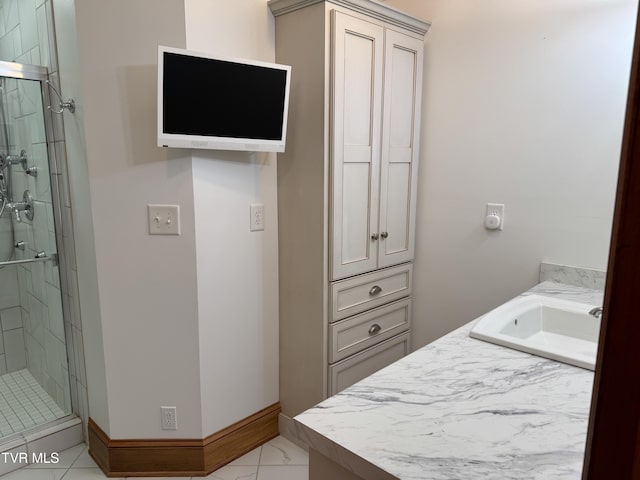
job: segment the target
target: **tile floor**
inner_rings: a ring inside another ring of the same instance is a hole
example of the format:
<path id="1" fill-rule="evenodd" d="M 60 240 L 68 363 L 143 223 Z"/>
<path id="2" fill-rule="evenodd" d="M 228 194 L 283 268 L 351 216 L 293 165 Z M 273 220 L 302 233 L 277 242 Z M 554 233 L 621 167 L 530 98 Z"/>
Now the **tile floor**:
<path id="1" fill-rule="evenodd" d="M 0 376 L 0 436 L 6 436 L 66 416 L 65 414 L 55 402 L 38 383 L 28 370 L 25 369 L 5 374 Z"/>
<path id="2" fill-rule="evenodd" d="M 206 477 L 192 477 L 195 480 L 201 479 L 218 480 L 308 480 L 308 456 L 307 452 L 280 436 L 248 453 L 240 458 Z M 0 480 L 106 480 L 107 478 L 96 465 L 88 454 L 86 445 L 82 444 L 59 453 L 59 461 L 53 469 L 50 465 L 32 465 L 1 476 Z M 163 477 L 156 480 L 187 480 L 191 477 Z M 142 477 L 148 480 L 153 480 L 148 477 Z"/>

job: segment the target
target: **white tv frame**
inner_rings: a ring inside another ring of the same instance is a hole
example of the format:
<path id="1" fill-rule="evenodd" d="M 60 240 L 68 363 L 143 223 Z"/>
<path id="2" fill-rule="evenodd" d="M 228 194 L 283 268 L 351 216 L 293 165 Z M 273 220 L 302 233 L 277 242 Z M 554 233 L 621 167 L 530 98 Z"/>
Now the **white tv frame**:
<path id="1" fill-rule="evenodd" d="M 291 66 L 265 62 L 216 55 L 158 45 L 158 77 L 157 145 L 161 147 L 247 151 L 284 152 L 286 139 L 291 71 Z M 240 138 L 194 135 L 172 134 L 163 132 L 163 90 L 164 56 L 165 52 L 183 55 L 231 62 L 248 65 L 252 65 L 286 71 L 286 78 L 283 121 L 282 130 L 282 138 L 278 140 L 270 140 L 250 138 Z"/>

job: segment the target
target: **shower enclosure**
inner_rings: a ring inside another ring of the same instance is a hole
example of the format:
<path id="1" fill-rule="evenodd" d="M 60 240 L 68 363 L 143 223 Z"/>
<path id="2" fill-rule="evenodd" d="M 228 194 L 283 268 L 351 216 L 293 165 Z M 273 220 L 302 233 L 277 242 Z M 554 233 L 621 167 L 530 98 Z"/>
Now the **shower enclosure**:
<path id="1" fill-rule="evenodd" d="M 60 170 L 56 163 L 53 132 L 52 112 L 47 111 L 47 105 L 51 105 L 46 68 L 0 61 L 0 443 L 36 430 L 72 414 L 67 343 L 71 332 L 66 332 L 63 312 L 64 290 L 58 265 L 64 253 L 58 249 L 62 244 L 59 188 Z"/>

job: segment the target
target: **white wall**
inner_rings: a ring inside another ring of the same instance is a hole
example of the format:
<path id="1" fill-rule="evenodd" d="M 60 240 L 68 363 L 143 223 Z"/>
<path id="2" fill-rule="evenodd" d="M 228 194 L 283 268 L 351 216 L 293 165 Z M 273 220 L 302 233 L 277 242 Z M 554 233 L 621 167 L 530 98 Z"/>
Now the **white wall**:
<path id="1" fill-rule="evenodd" d="M 278 306 L 277 171 L 275 154 L 192 150 L 194 201 L 196 233 L 200 353 L 202 400 L 202 421 L 205 434 L 217 431 L 278 401 Z M 274 22 L 265 0 L 185 0 L 186 42 L 189 49 L 208 53 L 273 62 L 275 58 Z M 249 232 L 249 210 L 251 202 L 265 205 L 265 231 Z"/>
<path id="2" fill-rule="evenodd" d="M 88 183 L 90 198 L 92 225 L 94 233 L 99 317 L 83 311 L 83 325 L 93 325 L 85 334 L 91 417 L 107 418 L 98 409 L 108 409 L 108 419 L 99 425 L 113 438 L 131 438 L 202 437 L 198 343 L 197 288 L 192 174 L 190 156 L 183 151 L 156 148 L 156 112 L 157 44 L 184 46 L 184 4 L 182 0 L 163 1 L 161 9 L 154 0 L 113 1 L 84 0 L 75 2 L 82 95 L 81 111 L 84 118 Z M 181 236 L 148 236 L 146 205 L 150 203 L 178 204 L 181 208 Z M 105 385 L 98 385 L 99 394 L 106 394 L 106 403 L 95 395 L 92 377 L 100 368 L 90 368 L 92 356 L 101 354 L 100 347 L 104 350 Z M 160 405 L 177 406 L 179 431 L 173 432 L 160 430 Z M 101 331 L 102 343 L 93 354 L 91 333 Z M 80 238 L 84 225 L 77 225 Z M 84 261 L 79 252 L 78 263 Z"/>
<path id="3" fill-rule="evenodd" d="M 434 22 L 426 40 L 425 71 L 414 304 L 414 349 L 469 321 L 536 283 L 540 261 L 606 269 L 637 1 L 631 0 L 482 0 L 432 0 L 428 2 L 389 0 L 388 4 Z M 506 203 L 505 226 L 502 232 L 487 232 L 482 225 L 486 202 Z"/>
<path id="4" fill-rule="evenodd" d="M 79 122 L 78 131 L 86 137 L 86 166 L 78 165 L 74 176 L 86 179 L 86 185 L 75 193 L 80 203 L 82 193 L 90 197 L 90 208 L 81 206 L 77 215 L 95 235 L 82 238 L 83 225 L 78 223 L 79 251 L 90 255 L 90 245 L 95 249 L 95 277 L 91 278 L 91 257 L 82 275 L 78 266 L 79 282 L 86 281 L 83 321 L 87 351 L 91 417 L 113 438 L 203 438 L 278 401 L 277 208 L 276 155 L 166 149 L 156 148 L 156 48 L 158 44 L 270 61 L 275 58 L 273 20 L 264 0 L 220 1 L 171 0 L 158 9 L 153 0 L 103 2 L 92 0 L 75 3 L 78 52 Z M 181 237 L 148 236 L 146 220 L 147 203 L 173 203 L 181 205 Z M 249 233 L 249 204 L 264 203 L 266 228 L 263 232 Z M 177 405 L 178 432 L 160 430 L 160 405 Z"/>

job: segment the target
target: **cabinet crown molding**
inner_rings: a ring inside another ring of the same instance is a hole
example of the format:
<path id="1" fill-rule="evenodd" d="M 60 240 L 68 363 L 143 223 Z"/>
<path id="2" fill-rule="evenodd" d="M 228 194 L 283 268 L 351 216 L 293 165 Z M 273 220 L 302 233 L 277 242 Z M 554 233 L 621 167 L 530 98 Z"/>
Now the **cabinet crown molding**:
<path id="1" fill-rule="evenodd" d="M 424 36 L 430 27 L 431 23 L 422 19 L 412 16 L 399 10 L 376 1 L 370 0 L 269 0 L 268 5 L 274 16 L 278 16 L 319 3 L 329 3 L 341 6 L 377 19 L 384 22 L 400 27 L 404 29 Z"/>

